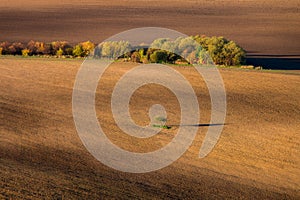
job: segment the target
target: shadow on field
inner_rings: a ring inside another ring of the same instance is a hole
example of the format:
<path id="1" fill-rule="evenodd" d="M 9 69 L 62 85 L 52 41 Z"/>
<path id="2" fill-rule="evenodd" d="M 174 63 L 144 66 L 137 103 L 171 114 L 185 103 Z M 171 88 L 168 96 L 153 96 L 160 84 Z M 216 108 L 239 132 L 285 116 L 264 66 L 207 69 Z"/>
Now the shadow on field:
<path id="1" fill-rule="evenodd" d="M 228 125 L 224 123 L 215 123 L 213 124 L 193 124 L 183 125 L 185 124 L 181 125 L 176 124 L 178 125 L 169 125 L 167 126 L 173 127 L 188 126 L 193 126 L 202 127 L 215 126 L 219 126 Z"/>
<path id="2" fill-rule="evenodd" d="M 282 70 L 300 70 L 300 55 L 298 58 L 298 56 L 294 58 L 279 57 L 281 56 L 274 57 L 268 56 L 264 57 L 263 55 L 259 56 L 251 56 L 247 57 L 247 65 L 262 66 L 264 70 L 265 69 Z"/>

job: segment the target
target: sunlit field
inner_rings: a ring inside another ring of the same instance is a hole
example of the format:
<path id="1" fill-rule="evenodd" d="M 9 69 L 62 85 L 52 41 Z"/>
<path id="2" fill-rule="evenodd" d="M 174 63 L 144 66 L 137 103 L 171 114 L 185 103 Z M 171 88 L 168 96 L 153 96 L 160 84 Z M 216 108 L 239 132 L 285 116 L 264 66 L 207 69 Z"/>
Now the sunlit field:
<path id="1" fill-rule="evenodd" d="M 90 155 L 83 145 L 75 129 L 72 113 L 72 90 L 76 74 L 83 60 L 71 59 L 0 57 L 1 76 L 0 106 L 1 110 L 0 171 L 0 197 L 16 199 L 27 198 L 33 199 L 48 198 L 67 199 L 90 198 L 199 198 L 209 199 L 214 198 L 242 198 L 249 197 L 257 199 L 298 199 L 300 184 L 299 178 L 300 170 L 299 149 L 300 109 L 299 99 L 300 75 L 281 72 L 273 72 L 235 69 L 220 69 L 227 93 L 227 115 L 223 133 L 214 150 L 206 158 L 198 159 L 199 149 L 207 130 L 210 117 L 210 98 L 205 83 L 192 67 L 171 66 L 182 74 L 191 82 L 200 103 L 201 114 L 199 131 L 191 147 L 182 157 L 171 165 L 159 171 L 143 174 L 123 173 L 107 167 Z M 105 73 L 99 83 L 96 96 L 96 106 L 98 119 L 110 140 L 125 149 L 138 152 L 152 151 L 168 143 L 177 131 L 176 127 L 166 129 L 151 139 L 139 141 L 135 138 L 127 136 L 119 130 L 114 122 L 108 104 L 111 92 L 111 85 L 114 85 L 120 76 L 137 64 L 131 63 L 118 63 L 112 65 Z M 177 123 L 179 108 L 173 95 L 166 88 L 155 85 L 140 88 L 133 96 L 129 109 L 135 122 L 142 125 L 149 122 L 146 105 L 159 101 L 164 105 L 169 114 L 170 123 Z"/>

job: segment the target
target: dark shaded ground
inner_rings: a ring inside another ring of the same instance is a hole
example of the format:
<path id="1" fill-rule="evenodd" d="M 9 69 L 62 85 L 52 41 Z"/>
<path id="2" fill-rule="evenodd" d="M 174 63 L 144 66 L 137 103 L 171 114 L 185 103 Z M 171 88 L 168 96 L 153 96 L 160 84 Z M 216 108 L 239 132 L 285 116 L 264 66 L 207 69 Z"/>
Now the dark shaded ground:
<path id="1" fill-rule="evenodd" d="M 300 58 L 291 58 L 273 57 L 260 57 L 256 56 L 256 57 L 249 56 L 248 58 L 247 56 L 247 64 L 257 66 L 262 66 L 264 70 L 265 69 L 286 70 L 300 70 Z"/>

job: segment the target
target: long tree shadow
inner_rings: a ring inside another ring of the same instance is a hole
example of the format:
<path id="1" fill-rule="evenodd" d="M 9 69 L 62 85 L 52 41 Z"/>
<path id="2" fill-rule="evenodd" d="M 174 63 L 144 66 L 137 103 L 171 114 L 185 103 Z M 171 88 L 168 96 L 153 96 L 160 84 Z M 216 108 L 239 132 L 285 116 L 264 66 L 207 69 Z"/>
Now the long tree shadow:
<path id="1" fill-rule="evenodd" d="M 214 126 L 218 126 L 229 125 L 226 123 L 216 123 L 210 124 L 206 123 L 208 124 L 187 124 L 177 125 L 179 124 L 167 125 L 170 127 L 175 127 L 188 126 L 192 126 L 203 127 Z"/>

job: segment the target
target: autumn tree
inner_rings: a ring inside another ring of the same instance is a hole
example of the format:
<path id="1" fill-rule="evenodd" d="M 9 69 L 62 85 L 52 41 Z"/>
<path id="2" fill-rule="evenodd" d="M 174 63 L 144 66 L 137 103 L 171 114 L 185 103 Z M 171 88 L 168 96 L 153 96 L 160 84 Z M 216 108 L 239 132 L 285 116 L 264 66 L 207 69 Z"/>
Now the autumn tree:
<path id="1" fill-rule="evenodd" d="M 82 46 L 83 54 L 83 56 L 87 56 L 91 53 L 92 53 L 95 47 L 95 44 L 89 41 L 85 41 L 87 42 L 83 42 L 79 44 Z"/>
<path id="2" fill-rule="evenodd" d="M 15 42 L 11 44 L 8 48 L 8 53 L 12 55 L 22 55 L 22 51 L 25 47 L 22 43 L 18 42 Z"/>
<path id="3" fill-rule="evenodd" d="M 2 50 L 2 55 L 6 55 L 9 54 L 9 47 L 11 44 L 9 42 L 5 41 L 6 42 L 2 42 L 0 43 L 0 47 Z"/>
<path id="4" fill-rule="evenodd" d="M 51 48 L 52 46 L 51 50 L 52 50 L 51 54 L 54 55 L 55 55 L 58 53 L 56 52 L 62 50 L 63 53 L 61 54 L 64 55 L 66 54 L 66 50 L 67 48 L 71 48 L 72 47 L 68 42 L 64 41 L 55 41 L 51 43 Z"/>
<path id="5" fill-rule="evenodd" d="M 134 62 L 140 62 L 141 60 L 141 56 L 139 52 L 137 51 L 136 51 L 132 53 L 131 56 L 131 61 Z"/>

